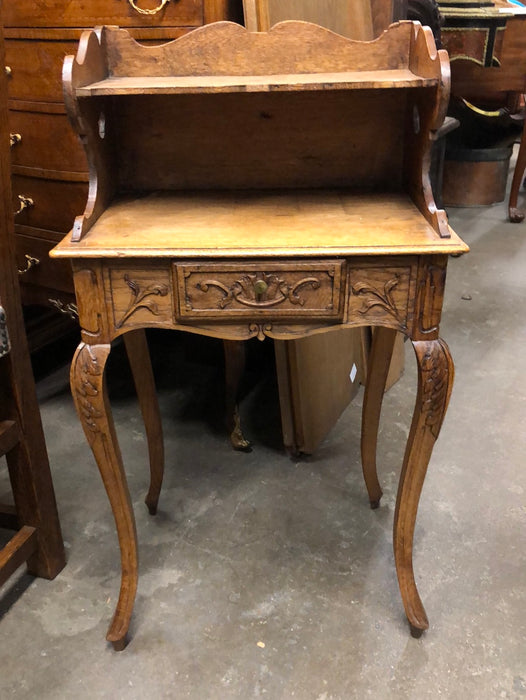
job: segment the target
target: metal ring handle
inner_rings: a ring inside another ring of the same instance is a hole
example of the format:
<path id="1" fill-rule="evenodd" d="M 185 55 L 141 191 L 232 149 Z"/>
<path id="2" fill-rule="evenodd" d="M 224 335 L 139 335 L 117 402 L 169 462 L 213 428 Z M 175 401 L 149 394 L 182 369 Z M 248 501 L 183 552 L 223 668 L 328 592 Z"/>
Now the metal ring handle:
<path id="1" fill-rule="evenodd" d="M 40 264 L 40 260 L 28 254 L 25 254 L 26 267 L 22 269 L 18 268 L 18 274 L 21 275 L 26 274 L 31 269 L 36 266 Z"/>
<path id="2" fill-rule="evenodd" d="M 164 7 L 170 0 L 161 0 L 160 4 L 156 8 L 152 9 L 143 9 L 139 7 L 135 4 L 134 0 L 128 0 L 133 9 L 137 11 L 138 13 L 148 15 L 154 15 L 161 11 Z"/>
<path id="3" fill-rule="evenodd" d="M 32 198 L 24 195 L 18 195 L 18 200 L 19 198 L 20 204 L 19 208 L 15 213 L 14 211 L 14 216 L 18 215 L 26 209 L 34 205 L 34 202 Z"/>
<path id="4" fill-rule="evenodd" d="M 64 314 L 68 315 L 72 319 L 77 321 L 79 317 L 77 304 L 73 303 L 69 303 L 65 304 L 61 299 L 48 298 L 48 302 L 53 306 L 59 311 Z"/>

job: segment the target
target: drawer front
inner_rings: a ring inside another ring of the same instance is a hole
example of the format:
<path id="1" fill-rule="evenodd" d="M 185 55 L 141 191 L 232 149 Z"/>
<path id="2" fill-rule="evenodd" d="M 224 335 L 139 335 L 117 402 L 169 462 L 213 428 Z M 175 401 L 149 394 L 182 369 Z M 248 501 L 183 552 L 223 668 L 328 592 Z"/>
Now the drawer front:
<path id="1" fill-rule="evenodd" d="M 66 55 L 75 53 L 79 41 L 36 41 L 11 39 L 5 41 L 6 63 L 11 69 L 8 85 L 8 95 L 9 99 L 29 101 L 42 101 L 63 102 L 62 83 L 62 64 Z"/>
<path id="2" fill-rule="evenodd" d="M 288 318 L 319 317 L 335 319 L 343 316 L 342 273 L 343 261 L 333 261 L 291 262 L 264 262 L 219 264 L 175 263 L 175 276 L 178 295 L 178 317 L 183 321 L 202 318 L 228 320 L 239 318 L 253 319 L 262 318 Z"/>
<path id="3" fill-rule="evenodd" d="M 401 331 L 405 331 L 410 325 L 412 321 L 412 302 L 415 297 L 415 283 L 416 269 L 410 265 L 391 266 L 387 267 L 364 263 L 350 269 L 349 276 L 348 320 L 355 322 L 385 325 L 391 327 L 396 324 Z"/>
<path id="4" fill-rule="evenodd" d="M 46 0 L 46 2 L 35 2 L 35 0 L 13 0 L 3 4 L 3 19 L 5 27 L 90 27 L 106 24 L 116 24 L 123 27 L 146 26 L 200 26 L 203 22 L 203 0 L 169 0 L 163 9 L 152 15 L 139 13 L 128 0 L 91 0 L 85 2 L 66 0 Z M 139 9 L 152 10 L 159 6 L 161 0 L 134 0 Z"/>
<path id="5" fill-rule="evenodd" d="M 20 138 L 11 149 L 11 161 L 14 166 L 27 167 L 66 172 L 84 173 L 88 179 L 88 169 L 84 151 L 79 138 L 74 132 L 65 115 L 29 111 L 9 110 L 9 126 L 11 134 L 17 134 Z"/>
<path id="6" fill-rule="evenodd" d="M 49 258 L 49 251 L 56 243 L 27 235 L 16 234 L 15 238 L 16 246 L 16 258 L 20 282 L 24 285 L 30 285 L 44 287 L 51 291 L 55 290 L 72 294 L 74 291 L 70 261 L 53 259 Z"/>
<path id="7" fill-rule="evenodd" d="M 13 193 L 13 212 L 18 211 L 21 203 L 18 195 L 29 199 L 34 202 L 14 217 L 16 224 L 66 233 L 71 230 L 75 217 L 83 213 L 87 202 L 88 184 L 83 182 L 68 182 L 16 175 L 13 175 L 12 181 Z"/>

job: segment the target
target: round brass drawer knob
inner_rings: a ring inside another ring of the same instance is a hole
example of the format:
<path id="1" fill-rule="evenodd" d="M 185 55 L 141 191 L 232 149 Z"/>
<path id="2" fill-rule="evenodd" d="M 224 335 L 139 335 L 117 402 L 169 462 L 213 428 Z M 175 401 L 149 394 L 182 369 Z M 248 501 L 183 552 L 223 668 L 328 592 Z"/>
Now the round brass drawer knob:
<path id="1" fill-rule="evenodd" d="M 256 296 L 260 296 L 266 293 L 268 289 L 268 287 L 267 283 L 263 280 L 257 280 L 254 284 L 254 289 Z"/>

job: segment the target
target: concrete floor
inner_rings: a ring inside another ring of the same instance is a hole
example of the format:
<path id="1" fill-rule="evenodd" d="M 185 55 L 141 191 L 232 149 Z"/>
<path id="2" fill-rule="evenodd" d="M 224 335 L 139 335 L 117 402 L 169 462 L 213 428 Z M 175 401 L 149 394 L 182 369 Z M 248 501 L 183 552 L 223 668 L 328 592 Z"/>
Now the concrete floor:
<path id="1" fill-rule="evenodd" d="M 242 408 L 245 431 L 255 442 L 252 454 L 232 453 L 220 426 L 221 370 L 185 359 L 180 339 L 152 338 L 166 437 L 167 468 L 158 516 L 151 518 L 142 502 L 147 485 L 145 440 L 121 350 L 117 348 L 110 372 L 115 414 L 136 513 L 140 545 L 141 573 L 129 647 L 116 654 L 104 639 L 119 587 L 119 558 L 111 513 L 94 463 L 74 413 L 67 383 L 67 367 L 58 367 L 39 380 L 38 389 L 68 559 L 67 567 L 54 581 L 34 580 L 23 573 L 0 589 L 0 698 L 183 698 L 204 699 L 251 698 L 325 700 L 360 698 L 419 698 L 485 699 L 526 697 L 526 273 L 526 225 L 507 224 L 504 204 L 485 208 L 450 210 L 451 223 L 472 247 L 471 255 L 450 262 L 442 335 L 449 343 L 458 370 L 450 408 L 431 462 L 420 505 L 415 544 L 415 570 L 432 628 L 419 640 L 409 637 L 392 562 L 391 532 L 397 480 L 414 399 L 414 365 L 409 345 L 404 377 L 386 396 L 380 446 L 380 472 L 385 494 L 379 511 L 370 511 L 359 464 L 360 393 L 315 456 L 295 463 L 281 451 L 275 387 L 268 354 L 260 355 L 267 370 L 252 379 Z"/>

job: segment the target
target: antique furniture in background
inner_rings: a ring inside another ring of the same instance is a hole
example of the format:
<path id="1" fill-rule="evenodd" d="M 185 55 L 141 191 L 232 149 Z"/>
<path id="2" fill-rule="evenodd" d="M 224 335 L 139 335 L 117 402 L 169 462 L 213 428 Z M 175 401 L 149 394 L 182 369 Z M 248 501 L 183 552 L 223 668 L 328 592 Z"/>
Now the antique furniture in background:
<path id="1" fill-rule="evenodd" d="M 369 41 L 379 36 L 392 22 L 406 17 L 407 0 L 327 0 L 323 3 L 316 0 L 243 0 L 245 26 L 251 31 L 267 31 L 272 25 L 285 20 L 295 19 L 313 22 L 355 40 Z"/>
<path id="2" fill-rule="evenodd" d="M 11 574 L 26 561 L 29 573 L 51 579 L 59 573 L 65 564 L 64 549 L 29 355 L 23 324 L 22 309 L 15 262 L 13 218 L 11 199 L 6 77 L 3 73 L 0 77 L 0 458 L 5 455 L 14 499 L 14 506 L 0 504 L 0 527 L 18 531 L 0 552 L 0 586 L 4 584 Z M 2 29 L 0 24 L 0 65 L 3 65 L 4 49 Z"/>
<path id="3" fill-rule="evenodd" d="M 64 0 L 2 2 L 2 18 L 5 28 L 9 102 L 9 126 L 12 150 L 13 211 L 18 211 L 15 222 L 17 263 L 20 273 L 22 300 L 24 304 L 54 309 L 56 313 L 42 312 L 42 328 L 36 328 L 30 339 L 31 347 L 42 345 L 54 338 L 65 317 L 77 318 L 70 265 L 49 258 L 48 252 L 71 228 L 75 215 L 84 208 L 87 199 L 89 175 L 83 148 L 68 122 L 63 102 L 61 72 L 64 56 L 74 51 L 83 29 L 103 24 L 126 26 L 134 37 L 145 42 L 157 42 L 175 38 L 205 23 L 224 19 L 241 20 L 241 0 L 170 0 L 161 7 L 157 0 L 91 0 L 87 3 Z"/>
<path id="4" fill-rule="evenodd" d="M 509 114 L 517 113 L 518 121 L 524 117 L 520 113 L 520 96 L 526 92 L 526 10 L 504 0 L 495 0 L 485 3 L 464 2 L 460 0 L 440 0 L 439 7 L 444 19 L 442 30 L 443 45 L 450 55 L 451 67 L 451 96 L 466 100 L 482 110 L 492 110 L 505 109 Z M 518 191 L 523 178 L 526 161 L 526 138 L 524 129 L 511 188 L 509 204 L 509 217 L 511 222 L 521 222 L 524 217 L 523 211 L 517 208 Z"/>
<path id="5" fill-rule="evenodd" d="M 115 517 L 121 552 L 122 574 L 120 596 L 107 637 L 118 650 L 125 646 L 137 585 L 137 537 L 128 488 L 104 382 L 104 371 L 114 338 L 150 327 L 176 329 L 236 341 L 268 337 L 287 340 L 346 327 L 377 326 L 364 402 L 362 441 L 363 469 L 371 507 L 377 507 L 382 494 L 376 473 L 376 442 L 383 389 L 396 332 L 406 334 L 415 349 L 418 372 L 418 393 L 401 474 L 394 523 L 394 554 L 403 603 L 414 636 L 429 626 L 413 576 L 412 543 L 419 497 L 434 442 L 438 436 L 452 387 L 453 363 L 439 330 L 448 255 L 468 251 L 433 201 L 427 170 L 433 135 L 443 122 L 448 100 L 449 72 L 447 53 L 436 51 L 430 30 L 407 21 L 394 25 L 376 42 L 354 42 L 310 23 L 284 22 L 266 33 L 252 33 L 233 23 L 212 24 L 159 47 L 140 47 L 125 30 L 110 28 L 83 34 L 76 58 L 67 57 L 64 72 L 68 112 L 86 146 L 92 173 L 91 195 L 86 210 L 51 255 L 72 261 L 82 337 L 71 370 L 72 390 L 80 420 L 99 467 Z"/>

